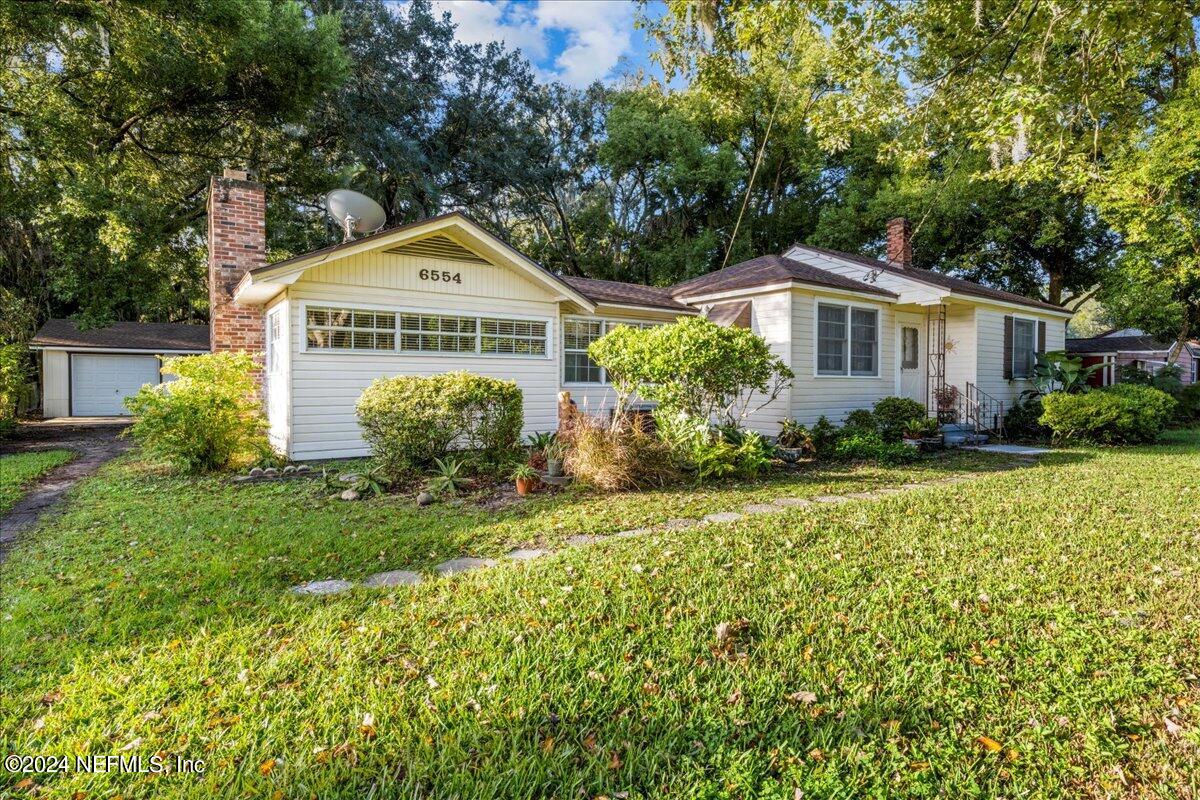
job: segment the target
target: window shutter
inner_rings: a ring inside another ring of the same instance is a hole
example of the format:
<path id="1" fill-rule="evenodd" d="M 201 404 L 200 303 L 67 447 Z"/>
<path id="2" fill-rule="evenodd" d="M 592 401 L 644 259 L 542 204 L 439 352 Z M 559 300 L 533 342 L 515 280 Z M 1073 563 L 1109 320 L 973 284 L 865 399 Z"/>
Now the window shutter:
<path id="1" fill-rule="evenodd" d="M 1003 320 L 1004 324 L 1003 353 L 1004 364 L 1003 365 L 1003 374 L 1005 379 L 1009 380 L 1013 379 L 1013 342 L 1014 320 L 1013 316 L 1005 316 Z"/>
<path id="2" fill-rule="evenodd" d="M 1038 321 L 1037 340 L 1037 352 L 1043 355 L 1046 351 L 1046 342 L 1047 326 L 1046 321 L 1042 320 Z"/>

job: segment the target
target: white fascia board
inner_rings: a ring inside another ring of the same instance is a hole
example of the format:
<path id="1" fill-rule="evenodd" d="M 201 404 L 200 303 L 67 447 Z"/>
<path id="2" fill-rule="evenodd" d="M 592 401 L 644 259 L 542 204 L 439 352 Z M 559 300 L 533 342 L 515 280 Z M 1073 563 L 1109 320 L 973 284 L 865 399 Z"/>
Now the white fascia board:
<path id="1" fill-rule="evenodd" d="M 625 304 L 605 302 L 601 301 L 596 304 L 595 315 L 602 315 L 605 309 L 622 309 L 656 313 L 675 316 L 684 315 L 696 315 L 700 313 L 697 309 L 669 309 L 656 306 L 647 306 L 632 304 Z"/>
<path id="2" fill-rule="evenodd" d="M 120 348 L 100 346 L 72 345 L 30 345 L 27 349 L 45 351 L 62 351 L 70 353 L 121 354 L 170 355 L 185 355 L 210 353 L 209 349 L 176 349 Z"/>
<path id="3" fill-rule="evenodd" d="M 1036 306 L 988 298 L 984 298 L 958 293 L 950 292 L 947 297 L 956 301 L 967 303 L 978 306 L 994 306 L 1006 309 L 1015 310 L 1027 315 L 1034 314 L 1042 314 L 1062 317 L 1066 319 L 1073 317 L 1075 312 L 1063 310 L 1057 311 Z"/>

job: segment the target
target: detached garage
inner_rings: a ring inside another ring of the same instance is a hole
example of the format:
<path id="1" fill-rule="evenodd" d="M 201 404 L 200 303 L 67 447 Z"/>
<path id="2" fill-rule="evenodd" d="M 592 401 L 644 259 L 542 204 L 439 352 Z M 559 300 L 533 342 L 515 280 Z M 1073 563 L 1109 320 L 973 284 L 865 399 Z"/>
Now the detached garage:
<path id="1" fill-rule="evenodd" d="M 47 417 L 107 417 L 128 415 L 123 403 L 125 398 L 136 393 L 144 384 L 161 382 L 159 355 L 182 355 L 209 352 L 209 327 L 204 325 L 140 323 L 123 322 L 104 328 L 81 330 L 72 320 L 52 319 L 44 325 L 31 342 L 31 348 L 40 352 L 40 366 L 43 414 Z"/>

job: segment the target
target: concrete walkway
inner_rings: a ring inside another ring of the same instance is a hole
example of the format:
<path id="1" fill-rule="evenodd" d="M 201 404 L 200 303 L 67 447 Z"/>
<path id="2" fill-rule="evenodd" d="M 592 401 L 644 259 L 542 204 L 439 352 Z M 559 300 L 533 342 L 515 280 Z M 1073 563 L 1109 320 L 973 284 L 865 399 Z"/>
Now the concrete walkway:
<path id="1" fill-rule="evenodd" d="M 21 453 L 65 448 L 76 453 L 75 459 L 40 478 L 6 515 L 0 517 L 0 564 L 4 561 L 12 546 L 22 532 L 34 526 L 42 515 L 52 510 L 65 493 L 83 478 L 93 473 L 102 465 L 129 448 L 129 441 L 118 436 L 129 423 L 108 419 L 102 422 L 90 420 L 84 424 L 75 424 L 69 420 L 22 423 L 10 440 L 0 444 L 0 456 Z"/>
<path id="2" fill-rule="evenodd" d="M 808 508 L 858 501 L 875 501 L 925 488 L 951 486 L 968 482 L 1001 472 L 1033 465 L 1037 459 L 1022 453 L 1013 463 L 998 470 L 975 473 L 959 473 L 932 480 L 845 494 L 804 497 L 781 497 L 765 503 L 749 503 L 739 509 L 711 513 L 701 518 L 675 518 L 649 527 L 626 530 L 608 534 L 576 534 L 566 538 L 561 549 L 514 549 L 504 555 L 503 560 L 511 562 L 530 561 L 544 556 L 613 539 L 629 538 L 714 524 L 731 523 L 752 515 L 782 513 L 795 508 Z M 426 577 L 413 571 L 393 570 L 368 576 L 361 584 L 367 588 L 378 588 L 418 584 Z M 436 576 L 448 576 L 495 566 L 498 560 L 460 556 L 437 565 L 432 569 Z M 352 582 L 340 579 L 325 579 L 291 587 L 294 593 L 305 595 L 320 595 L 342 593 L 355 587 Z"/>

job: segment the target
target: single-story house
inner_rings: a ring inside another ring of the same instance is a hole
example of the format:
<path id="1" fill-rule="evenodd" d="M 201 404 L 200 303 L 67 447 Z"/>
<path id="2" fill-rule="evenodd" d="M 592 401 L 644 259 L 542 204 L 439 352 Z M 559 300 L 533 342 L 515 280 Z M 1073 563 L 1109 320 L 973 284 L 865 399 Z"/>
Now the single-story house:
<path id="1" fill-rule="evenodd" d="M 421 375 L 461 369 L 516 381 L 523 393 L 526 433 L 557 428 L 559 393 L 567 391 L 581 410 L 602 414 L 614 400 L 603 370 L 586 356 L 587 345 L 616 325 L 656 325 L 699 313 L 722 324 L 751 327 L 797 375 L 783 395 L 749 419 L 749 426 L 772 435 L 785 417 L 811 424 L 824 414 L 836 422 L 888 395 L 904 395 L 935 408 L 950 405 L 962 419 L 988 429 L 1029 383 L 1036 351 L 1063 349 L 1068 312 L 1060 307 L 911 266 L 911 226 L 902 218 L 889 223 L 887 261 L 798 244 L 777 255 L 766 255 L 665 288 L 553 274 L 461 213 L 454 212 L 381 231 L 273 263 L 266 263 L 264 188 L 243 173 L 229 170 L 211 181 L 209 203 L 210 349 L 264 352 L 263 384 L 271 441 L 295 459 L 360 456 L 368 452 L 356 420 L 355 402 L 372 379 L 400 374 Z"/>
<path id="2" fill-rule="evenodd" d="M 43 414 L 48 417 L 99 417 L 128 415 L 122 401 L 147 383 L 158 383 L 162 380 L 159 355 L 186 355 L 207 352 L 209 348 L 209 329 L 207 325 L 118 322 L 108 327 L 82 330 L 70 319 L 50 319 L 31 340 L 31 348 L 39 354 Z"/>
<path id="3" fill-rule="evenodd" d="M 1090 375 L 1088 381 L 1094 387 L 1109 386 L 1118 381 L 1118 371 L 1120 367 L 1131 365 L 1150 373 L 1156 373 L 1167 365 L 1173 343 L 1158 340 L 1138 328 L 1111 330 L 1094 337 L 1066 339 L 1066 352 L 1081 357 L 1084 366 L 1102 365 L 1100 369 Z M 1184 385 L 1200 383 L 1200 340 L 1194 340 L 1187 343 L 1181 350 L 1175 363 L 1181 368 L 1180 378 Z"/>

